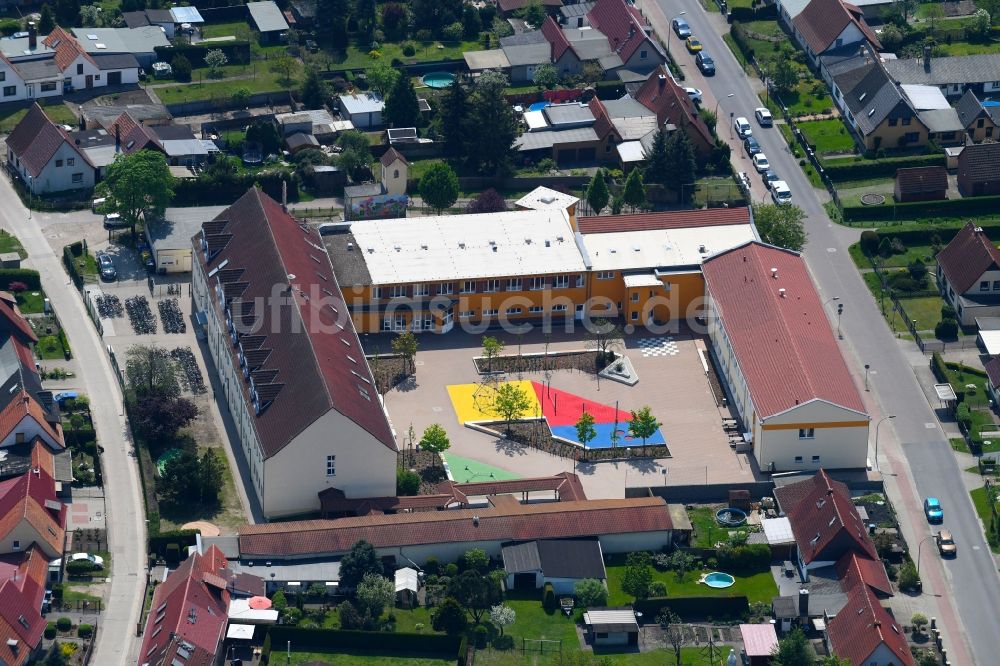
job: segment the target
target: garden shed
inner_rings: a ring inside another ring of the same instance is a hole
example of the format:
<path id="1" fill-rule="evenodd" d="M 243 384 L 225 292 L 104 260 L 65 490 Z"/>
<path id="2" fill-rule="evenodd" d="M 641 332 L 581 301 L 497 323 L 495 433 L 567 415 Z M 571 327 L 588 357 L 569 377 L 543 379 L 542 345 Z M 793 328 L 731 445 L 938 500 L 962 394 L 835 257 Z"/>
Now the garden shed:
<path id="1" fill-rule="evenodd" d="M 558 540 L 541 540 L 503 545 L 502 556 L 507 578 L 507 589 L 538 589 L 551 582 L 555 595 L 573 595 L 575 583 L 587 578 L 605 581 L 607 576 L 600 544 L 597 539 L 562 539 Z"/>
<path id="2" fill-rule="evenodd" d="M 639 629 L 634 610 L 629 608 L 623 609 L 603 609 L 588 609 L 583 617 L 587 632 L 587 640 L 593 647 L 638 645 Z"/>

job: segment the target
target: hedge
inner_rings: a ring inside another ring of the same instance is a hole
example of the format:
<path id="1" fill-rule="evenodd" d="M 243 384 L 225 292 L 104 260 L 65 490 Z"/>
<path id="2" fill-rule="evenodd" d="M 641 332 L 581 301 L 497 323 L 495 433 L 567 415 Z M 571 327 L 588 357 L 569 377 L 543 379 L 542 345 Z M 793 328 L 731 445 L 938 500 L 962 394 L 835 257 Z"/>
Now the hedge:
<path id="1" fill-rule="evenodd" d="M 72 281 L 78 290 L 83 289 L 83 279 L 78 270 L 74 258 L 80 254 L 74 250 L 74 245 L 82 249 L 82 243 L 79 241 L 70 245 L 64 246 L 63 251 L 63 263 Z"/>
<path id="2" fill-rule="evenodd" d="M 268 662 L 272 645 L 277 645 L 281 649 L 290 641 L 299 650 L 351 650 L 355 649 L 374 650 L 388 654 L 395 653 L 431 654 L 440 655 L 449 654 L 455 656 L 459 664 L 464 664 L 468 641 L 464 637 L 432 634 L 373 632 L 346 630 L 319 629 L 274 625 L 268 630 L 262 649 L 262 665 Z"/>
<path id="3" fill-rule="evenodd" d="M 931 368 L 937 380 L 942 383 L 946 383 L 949 382 L 947 373 L 946 366 L 940 353 L 934 351 L 931 358 Z"/>
<path id="4" fill-rule="evenodd" d="M 195 545 L 198 530 L 173 530 L 175 531 L 162 532 L 155 534 L 150 533 L 148 540 L 148 551 L 161 557 L 165 557 L 168 545 L 172 543 L 184 548 L 191 545 Z"/>
<path id="5" fill-rule="evenodd" d="M 952 240 L 966 222 L 962 221 L 950 226 L 941 226 L 933 224 L 902 225 L 879 228 L 878 233 L 880 238 L 898 239 L 905 245 L 929 245 L 935 242 L 935 236 L 940 240 L 942 247 Z M 977 225 L 982 228 L 988 237 L 995 241 L 1000 241 L 1000 220 L 989 220 L 981 223 L 977 221 Z"/>
<path id="6" fill-rule="evenodd" d="M 922 219 L 935 216 L 958 216 L 984 214 L 993 214 L 1000 209 L 1000 196 L 985 196 L 955 199 L 888 204 L 876 206 L 846 206 L 842 209 L 844 220 L 848 222 L 861 220 L 912 219 Z"/>
<path id="7" fill-rule="evenodd" d="M 293 173 L 275 172 L 253 174 L 239 174 L 222 180 L 213 178 L 181 179 L 174 182 L 174 201 L 183 201 L 189 205 L 215 205 L 230 204 L 244 194 L 251 186 L 259 185 L 264 192 L 277 201 L 282 201 L 282 182 L 287 183 L 287 197 L 289 202 L 297 201 L 299 197 L 298 180 Z"/>
<path id="8" fill-rule="evenodd" d="M 38 290 L 42 288 L 38 271 L 27 269 L 0 269 L 0 289 L 8 289 L 11 282 L 23 282 L 30 289 Z"/>
<path id="9" fill-rule="evenodd" d="M 652 621 L 656 618 L 661 609 L 668 608 L 686 621 L 705 619 L 710 618 L 714 620 L 727 618 L 736 619 L 742 618 L 749 609 L 749 604 L 747 596 L 719 597 L 704 596 L 706 597 L 658 597 L 635 601 L 632 608 L 643 613 L 644 618 L 648 618 Z"/>
<path id="10" fill-rule="evenodd" d="M 776 19 L 778 15 L 776 5 L 772 4 L 756 9 L 745 7 L 734 7 L 729 9 L 728 20 L 732 23 L 738 21 L 744 22 L 768 20 Z"/>
<path id="11" fill-rule="evenodd" d="M 942 153 L 931 155 L 920 155 L 874 159 L 863 159 L 855 161 L 831 160 L 820 160 L 822 167 L 832 181 L 838 182 L 890 176 L 894 177 L 898 168 L 932 166 L 946 166 L 946 157 Z"/>

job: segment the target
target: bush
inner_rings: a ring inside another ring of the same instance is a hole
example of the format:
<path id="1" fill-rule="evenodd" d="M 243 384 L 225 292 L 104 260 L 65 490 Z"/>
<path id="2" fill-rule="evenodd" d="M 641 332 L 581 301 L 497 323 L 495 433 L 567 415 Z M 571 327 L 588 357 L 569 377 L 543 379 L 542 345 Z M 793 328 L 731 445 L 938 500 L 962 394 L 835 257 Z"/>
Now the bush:
<path id="1" fill-rule="evenodd" d="M 922 166 L 945 166 L 945 155 L 940 154 L 873 159 L 859 159 L 855 161 L 846 163 L 842 160 L 832 161 L 821 160 L 821 164 L 829 177 L 835 182 L 895 176 L 897 169 L 902 168 Z M 918 205 L 924 205 L 930 202 L 914 202 Z"/>
<path id="2" fill-rule="evenodd" d="M 668 593 L 668 589 L 666 583 L 663 581 L 656 580 L 651 583 L 649 587 L 649 593 L 651 597 L 665 597 Z"/>
<path id="3" fill-rule="evenodd" d="M 417 495 L 419 491 L 421 480 L 419 475 L 415 472 L 405 469 L 397 469 L 397 494 L 401 496 L 410 496 Z"/>
<path id="4" fill-rule="evenodd" d="M 402 47 L 402 51 L 403 55 L 407 57 L 411 57 L 415 55 L 415 45 L 411 42 L 406 42 Z"/>
<path id="5" fill-rule="evenodd" d="M 165 559 L 168 564 L 175 564 L 180 561 L 180 546 L 176 543 L 170 543 L 166 545 L 165 552 Z"/>
<path id="6" fill-rule="evenodd" d="M 924 626 L 925 626 L 929 623 L 928 619 L 924 614 L 920 613 L 914 613 L 911 619 L 911 623 L 913 626 L 915 632 L 921 632 Z"/>
<path id="7" fill-rule="evenodd" d="M 101 568 L 89 560 L 77 560 L 75 561 L 71 561 L 66 564 L 66 573 L 71 577 L 76 577 L 87 576 Z"/>
<path id="8" fill-rule="evenodd" d="M 951 340 L 957 338 L 958 332 L 958 325 L 955 319 L 947 318 L 949 319 L 943 319 L 936 324 L 934 331 L 937 338 L 944 340 Z"/>
<path id="9" fill-rule="evenodd" d="M 51 640 L 55 638 L 57 634 L 57 625 L 53 622 L 48 622 L 44 630 L 44 639 Z"/>
<path id="10" fill-rule="evenodd" d="M 424 570 L 427 575 L 438 575 L 440 568 L 438 557 L 432 556 L 427 558 L 424 565 Z"/>
<path id="11" fill-rule="evenodd" d="M 449 577 L 453 577 L 457 575 L 459 571 L 457 563 L 448 563 L 444 568 L 444 575 Z"/>
<path id="12" fill-rule="evenodd" d="M 574 593 L 582 607 L 599 607 L 606 606 L 608 595 L 607 589 L 602 581 L 595 579 L 583 579 L 576 582 L 574 586 Z"/>
<path id="13" fill-rule="evenodd" d="M 36 290 L 41 289 L 40 277 L 38 272 L 30 269 L 0 269 L 0 289 L 9 290 L 13 282 L 20 282 L 26 285 L 28 289 Z"/>
<path id="14" fill-rule="evenodd" d="M 80 624 L 77 629 L 77 637 L 84 639 L 90 639 L 93 635 L 93 626 L 89 624 Z"/>
<path id="15" fill-rule="evenodd" d="M 968 430 L 971 426 L 971 411 L 969 407 L 966 403 L 963 402 L 958 404 L 956 411 L 956 420 Z"/>
<path id="16" fill-rule="evenodd" d="M 473 636 L 472 637 L 474 644 L 477 649 L 485 648 L 487 644 L 489 636 L 489 631 L 485 625 L 477 625 L 472 632 Z"/>
<path id="17" fill-rule="evenodd" d="M 464 33 L 464 28 L 460 22 L 454 22 L 444 27 L 442 31 L 443 40 L 448 41 L 456 42 L 462 40 Z"/>
<path id="18" fill-rule="evenodd" d="M 56 602 L 57 601 L 61 602 L 63 598 L 64 587 L 63 583 L 54 583 L 51 587 L 53 598 Z"/>
<path id="19" fill-rule="evenodd" d="M 179 54 L 172 59 L 171 64 L 173 77 L 178 81 L 183 82 L 188 82 L 191 80 L 192 70 L 192 65 L 189 59 L 183 55 Z"/>
<path id="20" fill-rule="evenodd" d="M 71 630 L 72 626 L 72 622 L 70 618 L 66 617 L 61 617 L 57 619 L 56 624 L 58 631 L 63 632 L 67 632 Z"/>
<path id="21" fill-rule="evenodd" d="M 946 366 L 941 355 L 937 352 L 933 352 L 931 360 L 931 367 L 936 379 L 940 382 L 948 382 L 948 374 Z"/>
<path id="22" fill-rule="evenodd" d="M 899 271 L 891 274 L 887 280 L 889 287 L 896 291 L 905 292 L 912 292 L 921 290 L 926 286 L 925 283 L 919 283 L 915 280 L 906 272 Z"/>
<path id="23" fill-rule="evenodd" d="M 555 596 L 553 585 L 550 583 L 545 583 L 542 604 L 544 609 L 551 612 L 556 610 L 559 606 L 558 601 Z"/>
<path id="24" fill-rule="evenodd" d="M 872 257 L 878 252 L 879 242 L 879 235 L 877 231 L 873 230 L 866 230 L 861 234 L 860 241 L 860 247 L 863 253 L 868 257 Z"/>
<path id="25" fill-rule="evenodd" d="M 771 561 L 770 549 L 767 544 L 752 544 L 721 548 L 718 552 L 718 565 L 725 570 L 749 571 L 766 569 Z"/>
<path id="26" fill-rule="evenodd" d="M 957 314 L 955 308 L 950 305 L 946 303 L 942 305 L 940 313 L 942 319 L 957 319 Z"/>
<path id="27" fill-rule="evenodd" d="M 873 220 L 872 221 L 893 219 L 906 220 L 924 219 L 936 216 L 947 216 L 951 217 L 985 215 L 992 214 L 1000 205 L 1000 196 L 982 196 L 934 201 L 910 202 L 879 206 L 844 206 L 843 211 L 845 221 Z"/>
<path id="28" fill-rule="evenodd" d="M 915 566 L 911 563 L 906 563 L 900 568 L 899 575 L 899 587 L 903 590 L 911 590 L 919 588 L 921 582 Z"/>

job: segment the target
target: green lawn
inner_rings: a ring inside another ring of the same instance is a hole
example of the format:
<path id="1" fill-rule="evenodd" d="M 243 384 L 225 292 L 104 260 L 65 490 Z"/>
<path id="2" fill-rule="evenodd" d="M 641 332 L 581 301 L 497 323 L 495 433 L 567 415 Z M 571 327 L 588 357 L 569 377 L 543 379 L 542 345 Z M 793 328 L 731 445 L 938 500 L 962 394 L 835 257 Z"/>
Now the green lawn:
<path id="1" fill-rule="evenodd" d="M 965 392 L 967 386 L 975 386 L 975 392 L 971 394 L 966 393 L 964 402 L 972 409 L 988 407 L 989 400 L 987 390 L 988 379 L 984 372 L 954 363 L 946 363 L 948 380 L 958 394 Z"/>
<path id="2" fill-rule="evenodd" d="M 516 611 L 516 622 L 506 629 L 506 634 L 514 639 L 514 645 L 520 645 L 522 638 L 533 639 L 562 640 L 564 645 L 577 645 L 575 622 L 573 617 L 567 617 L 559 610 L 549 613 L 543 607 L 541 602 L 542 590 L 535 591 L 511 591 L 507 593 L 505 603 Z"/>
<path id="3" fill-rule="evenodd" d="M 343 651 L 335 650 L 320 652 L 291 652 L 290 660 L 286 661 L 284 651 L 276 648 L 274 654 L 273 663 L 297 666 L 317 661 L 334 663 L 338 666 L 368 665 L 403 666 L 436 666 L 453 665 L 456 661 L 456 655 L 442 655 L 438 657 L 429 657 L 425 655 L 414 653 L 397 653 L 390 656 L 378 651 L 363 651 L 359 650 Z"/>
<path id="4" fill-rule="evenodd" d="M 101 598 L 96 596 L 75 590 L 69 587 L 64 587 L 63 594 L 63 603 L 76 605 L 79 602 L 88 601 L 92 607 L 103 600 Z"/>
<path id="5" fill-rule="evenodd" d="M 950 438 L 949 441 L 952 449 L 957 452 L 966 453 L 970 452 L 967 444 L 964 438 Z M 978 468 L 972 468 L 973 471 L 978 474 Z"/>
<path id="6" fill-rule="evenodd" d="M 70 109 L 61 102 L 46 102 L 39 100 L 46 112 L 53 121 L 59 124 L 63 124 L 76 125 L 77 119 Z M 14 106 L 8 109 L 0 112 L 0 133 L 9 133 L 24 116 L 27 112 L 28 107 L 18 108 Z"/>
<path id="7" fill-rule="evenodd" d="M 255 65 L 240 65 L 226 66 L 223 73 L 227 76 L 247 75 L 249 78 L 220 81 L 205 78 L 199 82 L 197 73 L 193 74 L 192 83 L 172 85 L 154 89 L 163 104 L 175 104 L 210 99 L 226 99 L 232 96 L 235 91 L 244 88 L 252 93 L 279 92 L 295 87 L 295 81 L 290 85 L 283 79 L 283 75 L 273 72 L 263 63 L 259 62 Z"/>
<path id="8" fill-rule="evenodd" d="M 736 182 L 730 177 L 709 177 L 697 180 L 694 190 L 693 200 L 696 205 L 706 206 L 714 202 L 725 202 L 742 201 L 744 198 Z M 751 169 L 747 171 L 751 178 L 758 177 Z"/>
<path id="9" fill-rule="evenodd" d="M 238 39 L 250 39 L 253 31 L 249 24 L 245 21 L 233 21 L 224 23 L 206 24 L 201 27 L 202 39 L 211 39 L 232 36 Z"/>
<path id="10" fill-rule="evenodd" d="M 737 578 L 733 587 L 722 589 L 714 589 L 698 582 L 700 576 L 708 571 L 690 571 L 685 574 L 683 581 L 678 582 L 673 571 L 660 571 L 653 568 L 653 581 L 663 581 L 667 586 L 669 597 L 713 596 L 725 597 L 746 595 L 750 602 L 769 602 L 779 592 L 769 569 L 742 576 L 730 571 Z M 625 557 L 612 556 L 607 567 L 609 596 L 608 606 L 627 605 L 634 599 L 620 588 L 625 569 Z"/>
<path id="11" fill-rule="evenodd" d="M 715 510 L 710 507 L 698 507 L 687 511 L 689 519 L 693 525 L 692 546 L 696 548 L 713 548 L 715 541 L 726 538 L 728 530 L 721 527 L 717 522 L 715 516 Z"/>
<path id="12" fill-rule="evenodd" d="M 39 290 L 28 290 L 17 293 L 15 297 L 19 308 L 24 314 L 41 313 L 44 311 L 44 303 L 45 295 L 43 291 Z"/>
<path id="13" fill-rule="evenodd" d="M 823 120 L 799 122 L 798 126 L 804 134 L 809 144 L 815 146 L 816 152 L 820 154 L 839 153 L 849 153 L 854 151 L 855 143 L 850 133 L 840 119 Z"/>
<path id="14" fill-rule="evenodd" d="M 347 69 L 365 69 L 374 65 L 377 60 L 384 60 L 389 61 L 397 59 L 405 63 L 412 63 L 443 60 L 462 60 L 466 51 L 475 51 L 482 50 L 482 44 L 477 40 L 454 42 L 434 41 L 424 42 L 408 41 L 414 48 L 414 53 L 411 57 L 403 55 L 403 45 L 396 43 L 383 43 L 380 48 L 378 57 L 372 57 L 369 51 L 363 51 L 352 45 L 348 47 L 346 53 L 332 55 L 331 61 L 340 68 Z"/>
<path id="15" fill-rule="evenodd" d="M 523 652 L 519 649 L 505 651 L 488 650 L 477 651 L 475 659 L 476 666 L 561 666 L 565 663 L 608 666 L 662 666 L 675 663 L 673 650 L 662 649 L 638 653 L 630 652 L 626 653 L 599 650 L 591 661 L 580 662 L 571 657 L 565 659 L 557 652 L 548 652 L 544 654 L 530 651 Z M 710 660 L 705 647 L 682 647 L 682 665 L 687 666 L 725 666 L 730 647 L 716 642 L 715 661 Z M 572 651 L 563 644 L 563 654 L 580 652 L 575 647 Z"/>
<path id="16" fill-rule="evenodd" d="M 428 159 L 416 160 L 410 163 L 409 178 L 417 180 L 423 177 L 432 166 L 444 162 L 444 160 L 440 158 L 432 158 Z"/>
<path id="17" fill-rule="evenodd" d="M 0 253 L 6 253 L 15 252 L 23 259 L 27 257 L 27 253 L 23 248 L 19 240 L 14 236 L 6 231 L 0 230 Z"/>
<path id="18" fill-rule="evenodd" d="M 36 352 L 42 360 L 53 360 L 64 359 L 64 349 L 57 335 L 48 335 L 40 337 L 38 342 L 35 346 Z"/>
<path id="19" fill-rule="evenodd" d="M 931 245 L 913 245 L 906 247 L 906 252 L 899 254 L 894 254 L 885 258 L 881 258 L 881 266 L 888 268 L 904 268 L 914 261 L 921 261 L 930 268 L 934 266 L 935 259 Z M 859 243 L 850 245 L 849 252 L 857 267 L 864 269 L 870 269 L 871 265 L 868 258 L 862 253 Z"/>
<path id="20" fill-rule="evenodd" d="M 944 303 L 940 297 L 918 297 L 916 298 L 910 298 L 900 299 L 901 303 L 911 320 L 916 319 L 916 327 L 918 331 L 933 331 L 934 328 L 941 319 L 941 307 Z"/>
<path id="21" fill-rule="evenodd" d="M 985 488 L 981 487 L 970 491 L 970 495 L 980 519 L 987 531 L 987 536 L 991 550 L 995 553 L 1000 553 L 1000 542 L 995 538 L 989 538 L 988 529 L 992 521 L 992 512 L 989 503 L 990 501 Z"/>

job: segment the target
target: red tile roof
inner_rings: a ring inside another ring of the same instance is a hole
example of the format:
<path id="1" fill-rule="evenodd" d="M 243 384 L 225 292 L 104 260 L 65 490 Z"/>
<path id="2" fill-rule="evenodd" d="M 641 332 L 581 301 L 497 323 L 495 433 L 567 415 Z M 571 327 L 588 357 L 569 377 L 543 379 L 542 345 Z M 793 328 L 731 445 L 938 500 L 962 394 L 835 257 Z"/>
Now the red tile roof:
<path id="1" fill-rule="evenodd" d="M 65 143 L 73 149 L 85 164 L 92 165 L 88 157 L 76 147 L 66 131 L 51 121 L 36 101 L 29 109 L 27 113 L 18 123 L 7 138 L 7 145 L 19 159 L 32 177 L 38 177 L 60 147 Z"/>
<path id="2" fill-rule="evenodd" d="M 586 500 L 586 496 L 578 476 L 566 471 L 550 477 L 538 477 L 510 480 L 458 483 L 447 481 L 438 485 L 437 490 L 442 493 L 452 493 L 458 502 L 468 503 L 468 498 L 508 494 L 553 491 L 558 493 L 561 502 Z"/>
<path id="3" fill-rule="evenodd" d="M 0 583 L 0 657 L 0 664 L 7 666 L 20 666 L 26 663 L 33 650 L 39 646 L 46 623 L 40 613 L 41 603 L 44 592 L 44 583 L 40 584 L 28 576 L 20 574 L 18 580 L 10 579 Z"/>
<path id="4" fill-rule="evenodd" d="M 924 167 L 917 167 L 896 169 L 896 182 L 901 194 L 921 194 L 931 192 L 944 192 L 948 189 L 947 169 L 943 166 L 928 166 Z"/>
<path id="5" fill-rule="evenodd" d="M 55 480 L 44 468 L 37 471 L 33 469 L 20 476 L 0 482 L 0 540 L 5 539 L 13 530 L 22 525 L 27 524 L 33 533 L 33 543 L 43 550 L 48 557 L 60 557 L 64 546 L 66 508 L 55 494 Z M 31 545 L 26 543 L 23 547 Z"/>
<path id="6" fill-rule="evenodd" d="M 240 552 L 244 556 L 276 556 L 293 557 L 305 555 L 340 554 L 348 551 L 355 542 L 364 539 L 379 548 L 394 548 L 407 545 L 492 541 L 525 541 L 543 538 L 549 539 L 663 531 L 673 529 L 668 508 L 663 498 L 610 499 L 532 504 L 521 504 L 508 495 L 491 498 L 490 506 L 484 508 L 355 517 L 332 520 L 318 520 L 251 525 L 239 529 Z"/>
<path id="7" fill-rule="evenodd" d="M 204 554 L 194 553 L 181 563 L 155 591 L 146 624 L 138 663 L 171 663 L 180 648 L 186 649 L 193 656 L 180 660 L 187 666 L 210 666 L 215 663 L 215 654 L 224 637 L 230 596 L 228 591 L 207 583 L 204 578 L 219 578 L 220 571 L 228 577 L 226 558 L 217 547 L 212 546 Z"/>
<path id="8" fill-rule="evenodd" d="M 118 117 L 109 129 L 109 133 L 116 138 L 122 153 L 128 154 L 145 149 L 150 149 L 164 152 L 163 146 L 153 131 L 137 121 L 127 112 Z"/>
<path id="9" fill-rule="evenodd" d="M 840 0 L 812 0 L 793 20 L 794 25 L 814 54 L 820 54 L 828 49 L 850 24 L 855 24 L 869 42 L 878 49 L 882 47 L 877 37 L 864 20 L 863 13 L 858 7 Z"/>
<path id="10" fill-rule="evenodd" d="M 968 222 L 937 255 L 937 261 L 952 289 L 958 294 L 963 294 L 977 285 L 984 272 L 992 270 L 1000 270 L 1000 251 L 979 227 L 972 222 Z"/>
<path id="11" fill-rule="evenodd" d="M 856 585 L 866 585 L 876 593 L 885 596 L 893 596 L 894 593 L 884 565 L 880 560 L 874 560 L 869 557 L 850 550 L 843 555 L 836 565 L 837 574 L 844 590 L 848 591 Z"/>
<path id="12" fill-rule="evenodd" d="M 1000 388 L 1000 356 L 993 356 L 984 366 L 990 382 L 994 388 Z"/>
<path id="13" fill-rule="evenodd" d="M 391 147 L 380 157 L 380 162 L 383 166 L 387 167 L 397 160 L 402 162 L 408 165 L 409 163 L 405 156 L 393 147 Z"/>
<path id="14" fill-rule="evenodd" d="M 79 43 L 74 36 L 57 25 L 50 34 L 43 39 L 44 44 L 55 51 L 55 62 L 60 71 L 64 72 L 80 56 L 97 67 L 93 59 Z"/>
<path id="15" fill-rule="evenodd" d="M 648 41 L 658 50 L 658 45 L 648 39 L 646 32 L 646 22 L 637 8 L 623 0 L 598 0 L 588 14 L 591 25 L 601 31 L 607 38 L 612 51 L 618 54 L 623 62 L 627 62 L 643 43 Z"/>
<path id="16" fill-rule="evenodd" d="M 751 396 L 758 418 L 763 420 L 813 400 L 825 401 L 866 416 L 865 408 L 829 324 L 826 313 L 803 260 L 797 253 L 756 242 L 751 242 L 709 258 L 703 265 L 706 286 L 718 310 Z"/>
<path id="17" fill-rule="evenodd" d="M 714 146 L 714 139 L 709 128 L 699 115 L 694 103 L 665 67 L 661 65 L 646 80 L 635 93 L 634 98 L 657 115 L 658 126 L 669 123 L 686 132 L 692 140 L 696 153 L 703 155 Z"/>
<path id="18" fill-rule="evenodd" d="M 386 415 L 380 405 L 372 376 L 327 253 L 316 230 L 293 219 L 281 205 L 254 187 L 212 221 L 195 237 L 196 255 L 206 274 L 223 267 L 210 281 L 224 283 L 227 301 L 239 329 L 253 331 L 240 337 L 245 353 L 254 350 L 270 350 L 252 375 L 262 409 L 253 421 L 266 458 L 276 454 L 308 427 L 332 409 L 341 413 L 393 451 L 397 450 Z M 211 250 L 219 250 L 206 262 L 200 239 L 206 235 Z M 248 383 L 243 383 L 243 395 L 251 414 L 255 413 Z M 279 284 L 292 297 L 275 300 Z M 229 346 L 236 366 L 240 366 L 236 348 Z M 254 302 L 265 304 L 255 316 Z M 219 310 L 218 298 L 212 298 L 211 305 Z"/>
<path id="19" fill-rule="evenodd" d="M 546 19 L 541 28 L 542 33 L 551 46 L 551 62 L 555 63 L 560 59 L 567 50 L 569 50 L 575 53 L 568 39 L 564 33 L 561 27 L 551 15 Z"/>
<path id="20" fill-rule="evenodd" d="M 601 100 L 596 95 L 587 103 L 595 117 L 594 130 L 600 140 L 604 140 L 609 134 L 613 132 L 616 140 L 621 140 L 620 134 L 615 127 L 605 106 Z"/>
<path id="21" fill-rule="evenodd" d="M 839 657 L 848 659 L 852 666 L 867 666 L 869 658 L 883 644 L 903 666 L 911 666 L 915 664 L 902 629 L 887 610 L 883 608 L 870 590 L 864 585 L 854 587 L 848 594 L 848 602 L 827 624 L 827 631 L 833 652 Z"/>
<path id="22" fill-rule="evenodd" d="M 5 299 L 0 299 L 0 331 L 11 334 L 14 334 L 21 347 L 27 349 L 26 345 L 33 344 L 39 340 L 33 330 L 19 310 L 16 305 L 16 301 L 9 302 Z M 34 361 L 32 356 L 32 360 L 28 365 L 34 367 Z M 28 351 L 30 355 L 30 349 Z"/>
<path id="23" fill-rule="evenodd" d="M 0 440 L 10 435 L 26 417 L 31 417 L 52 442 L 55 446 L 63 447 L 62 425 L 49 423 L 46 418 L 46 414 L 40 403 L 26 391 L 22 389 L 17 397 L 11 399 L 0 413 Z"/>
<path id="24" fill-rule="evenodd" d="M 733 208 L 715 208 L 692 210 L 680 210 L 624 215 L 581 217 L 577 220 L 578 230 L 584 234 L 607 233 L 701 227 L 750 224 L 749 207 L 735 207 Z"/>

